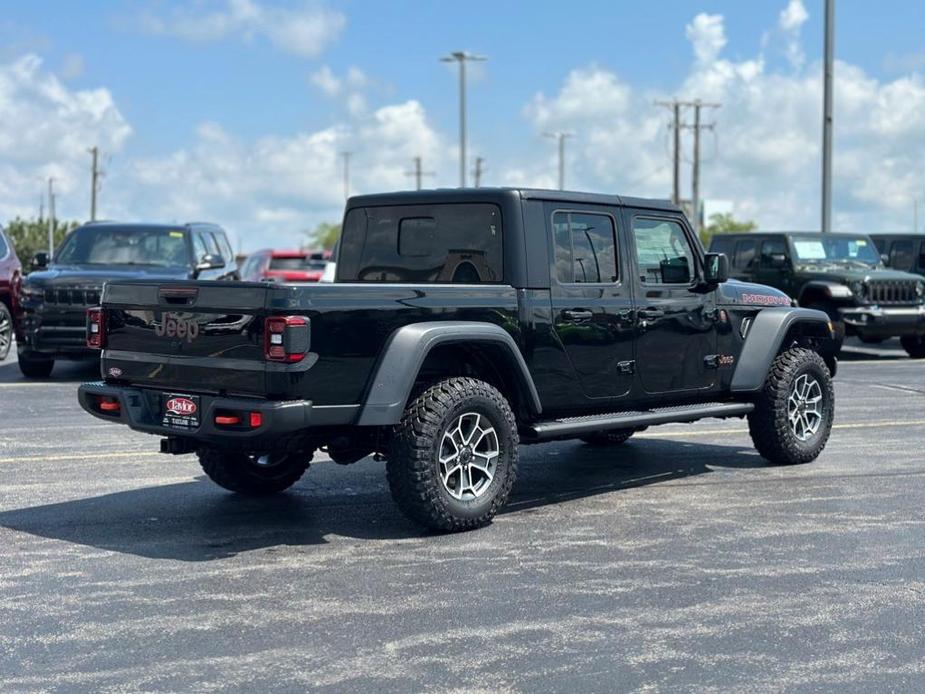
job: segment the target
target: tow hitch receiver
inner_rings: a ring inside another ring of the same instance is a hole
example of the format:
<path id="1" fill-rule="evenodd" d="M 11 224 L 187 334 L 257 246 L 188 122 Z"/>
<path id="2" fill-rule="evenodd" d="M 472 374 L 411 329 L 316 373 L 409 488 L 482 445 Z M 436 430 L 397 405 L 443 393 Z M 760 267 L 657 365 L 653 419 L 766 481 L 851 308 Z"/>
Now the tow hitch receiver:
<path id="1" fill-rule="evenodd" d="M 160 440 L 160 452 L 165 454 L 176 455 L 183 455 L 195 452 L 197 448 L 196 442 L 190 439 L 179 437 L 169 437 Z"/>

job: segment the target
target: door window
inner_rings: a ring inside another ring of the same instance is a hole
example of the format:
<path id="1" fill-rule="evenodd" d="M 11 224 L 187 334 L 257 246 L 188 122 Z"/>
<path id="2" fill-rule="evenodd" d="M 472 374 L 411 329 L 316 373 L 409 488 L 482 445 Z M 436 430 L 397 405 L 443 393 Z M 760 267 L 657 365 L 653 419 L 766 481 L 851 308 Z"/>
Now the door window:
<path id="1" fill-rule="evenodd" d="M 911 271 L 914 266 L 915 259 L 913 255 L 913 241 L 894 241 L 890 255 L 890 264 L 892 268 L 903 271 Z"/>
<path id="2" fill-rule="evenodd" d="M 757 241 L 753 239 L 740 240 L 736 245 L 734 267 L 737 269 L 744 270 L 749 268 L 755 257 L 757 249 Z"/>
<path id="3" fill-rule="evenodd" d="M 200 232 L 197 231 L 192 233 L 192 237 L 194 256 L 194 263 L 198 264 L 207 253 L 209 252 Z"/>
<path id="4" fill-rule="evenodd" d="M 556 212 L 553 216 L 553 228 L 554 232 L 556 276 L 561 283 L 607 283 L 616 282 L 618 278 L 614 220 L 607 215 L 579 212 Z"/>
<path id="5" fill-rule="evenodd" d="M 761 247 L 760 264 L 763 267 L 773 267 L 773 256 L 787 255 L 787 246 L 784 239 L 774 238 L 776 239 L 768 239 L 763 242 Z"/>
<path id="6" fill-rule="evenodd" d="M 649 285 L 676 284 L 690 285 L 694 274 L 694 255 L 689 242 L 680 224 L 674 221 L 645 218 L 635 218 L 633 224 L 637 262 L 642 283 Z"/>

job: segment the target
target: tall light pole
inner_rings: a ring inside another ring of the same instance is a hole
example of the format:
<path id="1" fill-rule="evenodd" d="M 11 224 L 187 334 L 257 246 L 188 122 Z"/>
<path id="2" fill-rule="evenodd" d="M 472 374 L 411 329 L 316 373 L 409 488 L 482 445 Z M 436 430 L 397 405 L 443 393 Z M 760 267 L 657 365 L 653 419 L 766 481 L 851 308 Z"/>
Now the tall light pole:
<path id="1" fill-rule="evenodd" d="M 546 132 L 542 134 L 546 137 L 558 140 L 558 186 L 559 190 L 565 190 L 565 141 L 567 138 L 574 137 L 574 133 L 564 132 Z"/>
<path id="2" fill-rule="evenodd" d="M 91 195 L 90 220 L 95 222 L 97 214 L 97 196 L 99 189 L 99 178 L 102 172 L 99 169 L 99 165 L 98 161 L 99 155 L 99 148 L 95 146 L 89 149 L 92 159 L 91 168 Z"/>
<path id="3" fill-rule="evenodd" d="M 467 53 L 463 51 L 457 51 L 440 59 L 443 62 L 457 62 L 459 66 L 459 105 L 460 113 L 459 120 L 460 142 L 460 160 L 459 164 L 460 174 L 460 187 L 466 187 L 466 141 L 467 137 L 466 130 L 466 62 L 471 61 L 486 61 L 486 57 Z"/>
<path id="4" fill-rule="evenodd" d="M 350 170 L 349 168 L 352 152 L 346 151 L 342 151 L 341 155 L 343 159 L 343 183 L 345 200 L 350 197 Z"/>
<path id="5" fill-rule="evenodd" d="M 48 223 L 48 243 L 49 247 L 48 254 L 49 260 L 54 254 L 54 240 L 55 218 L 55 207 L 54 178 L 49 176 L 48 181 L 48 208 L 49 212 Z"/>
<path id="6" fill-rule="evenodd" d="M 831 232 L 832 181 L 832 140 L 833 118 L 834 26 L 834 0 L 825 0 L 824 68 L 823 126 L 821 231 L 825 233 Z"/>

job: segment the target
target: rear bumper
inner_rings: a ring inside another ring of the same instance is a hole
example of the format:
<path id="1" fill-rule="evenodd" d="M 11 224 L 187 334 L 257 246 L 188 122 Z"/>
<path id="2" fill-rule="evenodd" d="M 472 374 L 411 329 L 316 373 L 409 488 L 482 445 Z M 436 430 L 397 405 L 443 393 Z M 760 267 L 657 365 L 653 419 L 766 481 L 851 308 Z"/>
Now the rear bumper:
<path id="1" fill-rule="evenodd" d="M 78 390 L 78 400 L 83 409 L 97 418 L 116 423 L 122 423 L 137 431 L 168 437 L 181 437 L 215 443 L 228 443 L 238 441 L 245 445 L 266 445 L 285 435 L 296 433 L 314 427 L 349 424 L 357 416 L 359 405 L 314 407 L 310 401 L 271 401 L 248 398 L 222 397 L 200 394 L 200 426 L 195 430 L 186 430 L 163 426 L 161 419 L 161 397 L 165 391 L 113 385 L 100 382 L 82 384 Z M 254 428 L 245 427 L 237 428 L 225 427 L 214 424 L 217 411 L 246 413 L 259 412 L 262 416 L 261 426 Z M 119 401 L 120 409 L 115 413 L 105 413 L 98 407 L 101 395 Z"/>
<path id="2" fill-rule="evenodd" d="M 839 308 L 839 314 L 851 331 L 861 335 L 875 337 L 893 337 L 911 335 L 925 335 L 925 306 L 897 307 L 893 308 L 874 306 L 861 307 Z"/>

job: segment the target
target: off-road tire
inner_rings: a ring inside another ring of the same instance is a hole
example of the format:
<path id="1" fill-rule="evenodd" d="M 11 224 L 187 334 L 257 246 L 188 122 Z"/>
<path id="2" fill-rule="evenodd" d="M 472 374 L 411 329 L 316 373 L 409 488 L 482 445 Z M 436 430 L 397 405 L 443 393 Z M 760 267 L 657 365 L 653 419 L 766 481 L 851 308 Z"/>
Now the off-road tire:
<path id="1" fill-rule="evenodd" d="M 28 353 L 18 352 L 18 362 L 21 373 L 28 378 L 41 379 L 45 379 L 49 377 L 54 367 L 54 360 L 30 357 Z"/>
<path id="2" fill-rule="evenodd" d="M 772 364 L 754 411 L 748 415 L 749 431 L 756 450 L 772 464 L 787 465 L 807 463 L 815 460 L 824 448 L 830 435 L 834 416 L 834 389 L 829 371 L 823 359 L 815 352 L 802 348 L 793 348 L 778 355 Z M 791 429 L 788 414 L 788 400 L 795 382 L 802 374 L 809 374 L 819 384 L 822 397 L 822 416 L 820 425 L 816 433 L 805 441 L 801 441 Z"/>
<path id="3" fill-rule="evenodd" d="M 309 467 L 312 455 L 308 453 L 290 454 L 281 462 L 276 465 L 263 467 L 256 464 L 254 455 L 227 449 L 212 447 L 202 447 L 196 452 L 203 470 L 212 481 L 227 490 L 249 496 L 266 496 L 286 490 L 297 482 Z"/>
<path id="4" fill-rule="evenodd" d="M 828 315 L 832 324 L 833 332 L 833 338 L 835 345 L 835 354 L 837 355 L 842 348 L 846 335 L 846 324 L 841 318 L 833 305 L 826 303 L 814 303 L 807 306 L 807 308 L 822 311 Z"/>
<path id="5" fill-rule="evenodd" d="M 3 361 L 8 356 L 13 340 L 13 320 L 9 309 L 6 304 L 0 301 L 0 361 Z"/>
<path id="6" fill-rule="evenodd" d="M 925 358 L 925 337 L 919 336 L 903 336 L 900 340 L 903 348 L 909 355 L 912 359 L 921 359 Z"/>
<path id="7" fill-rule="evenodd" d="M 394 427 L 387 463 L 387 478 L 393 498 L 403 514 L 413 521 L 428 528 L 441 531 L 463 531 L 488 525 L 507 500 L 516 477 L 519 442 L 515 417 L 507 401 L 499 391 L 487 383 L 470 377 L 454 377 L 437 382 L 416 396 L 408 405 L 399 424 Z M 462 414 L 474 412 L 484 416 L 495 430 L 498 444 L 498 454 L 494 476 L 482 495 L 473 499 L 457 499 L 450 495 L 441 476 L 439 458 L 444 435 Z"/>
<path id="8" fill-rule="evenodd" d="M 614 430 L 597 432 L 581 437 L 582 441 L 589 445 L 599 447 L 614 446 L 623 444 L 636 433 L 634 429 L 620 429 Z"/>

